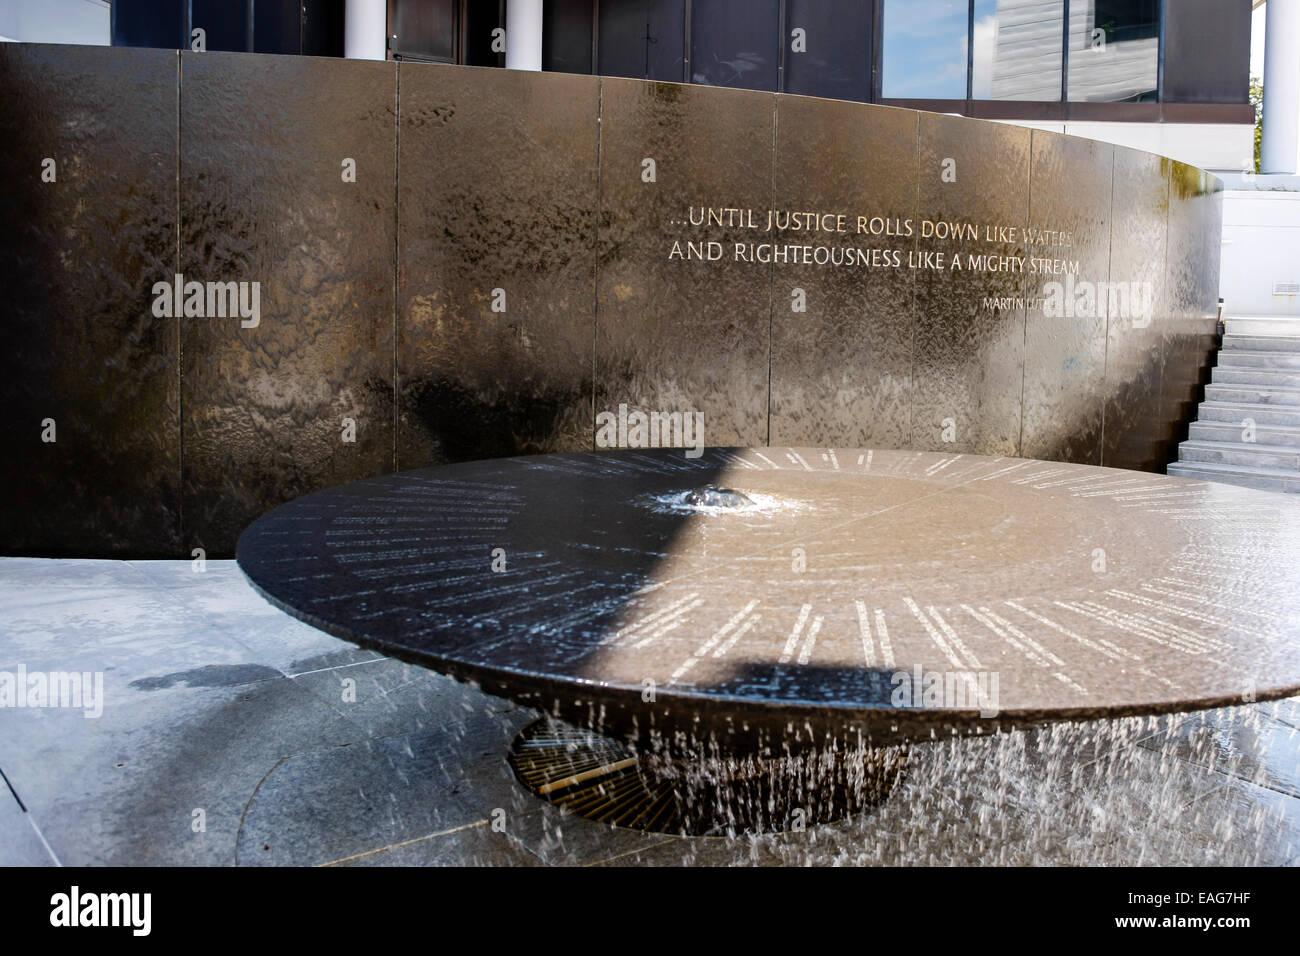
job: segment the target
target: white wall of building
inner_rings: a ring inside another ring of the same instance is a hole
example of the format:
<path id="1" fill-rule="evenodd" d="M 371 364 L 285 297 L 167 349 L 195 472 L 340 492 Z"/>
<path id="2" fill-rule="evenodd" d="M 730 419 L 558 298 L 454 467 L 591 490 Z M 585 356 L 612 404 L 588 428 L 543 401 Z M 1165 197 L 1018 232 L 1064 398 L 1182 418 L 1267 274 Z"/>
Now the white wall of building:
<path id="1" fill-rule="evenodd" d="M 110 5 L 104 0 L 4 0 L 0 5 L 0 39 L 8 41 L 89 45 L 107 45 L 111 44 Z"/>
<path id="2" fill-rule="evenodd" d="M 1207 170 L 1241 171 L 1253 164 L 1253 126 L 1246 124 L 1217 124 L 1074 121 L 1037 122 L 1001 121 L 1010 123 L 1075 135 L 1143 150 L 1176 159 Z"/>
<path id="3" fill-rule="evenodd" d="M 1226 190 L 1223 195 L 1223 238 L 1220 295 L 1224 300 L 1224 315 L 1277 315 L 1300 316 L 1300 295 L 1273 295 L 1273 284 L 1279 282 L 1300 283 L 1300 192 L 1253 190 Z"/>

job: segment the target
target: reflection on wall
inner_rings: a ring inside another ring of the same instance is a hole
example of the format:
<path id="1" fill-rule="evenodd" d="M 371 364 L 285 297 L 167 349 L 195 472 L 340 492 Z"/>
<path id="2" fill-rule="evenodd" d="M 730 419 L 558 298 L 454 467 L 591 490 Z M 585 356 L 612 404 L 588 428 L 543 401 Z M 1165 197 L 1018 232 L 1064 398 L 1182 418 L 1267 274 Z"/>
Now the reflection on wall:
<path id="1" fill-rule="evenodd" d="M 910 98 L 965 99 L 967 94 L 967 53 L 969 10 L 968 0 L 884 0 L 882 33 L 881 97 L 886 98 Z"/>
<path id="2" fill-rule="evenodd" d="M 1064 0 L 976 0 L 973 30 L 972 85 L 974 99 L 1022 101 L 1060 101 Z M 1069 99 L 1078 102 L 1133 102 L 1153 99 L 1157 85 L 1159 49 L 1158 1 L 1148 0 L 1118 3 L 1111 0 L 1073 0 L 1070 6 L 1069 52 Z"/>
<path id="3" fill-rule="evenodd" d="M 691 6 L 691 80 L 695 83 L 746 89 L 776 91 L 778 76 L 778 41 L 780 12 L 778 0 L 707 0 Z"/>
<path id="4" fill-rule="evenodd" d="M 1061 96 L 1061 72 L 1064 7 L 1062 0 L 976 0 L 973 36 L 973 95 L 975 99 L 1034 101 L 1059 101 Z"/>
<path id="5" fill-rule="evenodd" d="M 1068 94 L 1072 102 L 1136 102 L 1154 100 L 1157 87 L 1159 55 L 1159 0 L 1071 0 L 1070 15 Z"/>
<path id="6" fill-rule="evenodd" d="M 977 100 L 1026 101 L 1060 101 L 1065 7 L 1063 0 L 975 0 L 970 28 L 972 97 Z M 1072 102 L 1154 101 L 1159 63 L 1159 0 L 1075 0 L 1070 4 L 1068 94 Z M 885 0 L 883 35 L 882 97 L 891 98 L 965 98 L 967 4 L 957 0 Z"/>

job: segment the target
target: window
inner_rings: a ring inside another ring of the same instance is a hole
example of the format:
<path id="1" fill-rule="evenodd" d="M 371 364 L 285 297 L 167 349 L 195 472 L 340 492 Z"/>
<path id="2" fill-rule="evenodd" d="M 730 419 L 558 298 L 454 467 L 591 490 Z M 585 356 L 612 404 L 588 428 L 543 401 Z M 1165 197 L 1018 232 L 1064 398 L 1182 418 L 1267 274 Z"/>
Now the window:
<path id="1" fill-rule="evenodd" d="M 691 12 L 691 80 L 696 83 L 775 92 L 777 88 L 780 35 L 780 0 L 693 0 Z"/>
<path id="2" fill-rule="evenodd" d="M 550 72 L 588 74 L 592 73 L 592 58 L 593 6 L 591 0 L 544 0 L 543 9 L 542 70 Z"/>
<path id="3" fill-rule="evenodd" d="M 967 99 L 969 10 L 967 0 L 883 0 L 881 68 L 881 94 L 884 99 Z"/>
<path id="4" fill-rule="evenodd" d="M 972 97 L 977 100 L 1060 101 L 1062 93 L 1062 70 L 1064 26 L 1064 0 L 976 0 L 974 7 L 972 74 Z"/>
<path id="5" fill-rule="evenodd" d="M 680 82 L 685 81 L 685 5 L 683 0 L 601 0 L 598 9 L 598 72 L 602 75 Z"/>
<path id="6" fill-rule="evenodd" d="M 463 34 L 464 41 L 463 62 L 467 65 L 504 67 L 504 53 L 493 49 L 495 32 L 505 28 L 505 0 L 466 0 L 463 6 L 464 23 Z"/>
<path id="7" fill-rule="evenodd" d="M 788 0 L 783 41 L 786 44 L 784 92 L 867 102 L 871 95 L 871 5 L 860 0 Z M 795 52 L 792 46 L 792 32 L 796 30 L 802 30 L 803 52 Z"/>
<path id="8" fill-rule="evenodd" d="M 286 54 L 297 54 L 301 52 L 301 3 L 297 0 L 257 0 L 254 6 L 254 51 L 261 53 Z"/>
<path id="9" fill-rule="evenodd" d="M 246 4 L 233 4 L 219 0 L 191 0 L 191 29 L 202 28 L 205 32 L 206 51 L 247 51 L 249 47 L 248 9 Z"/>
<path id="10" fill-rule="evenodd" d="M 1071 0 L 1070 13 L 1068 97 L 1073 102 L 1152 102 L 1156 100 L 1159 63 L 1159 0 Z"/>
<path id="11" fill-rule="evenodd" d="M 179 49 L 189 47 L 185 26 L 186 12 L 181 3 L 170 0 L 149 0 L 142 2 L 113 4 L 111 10 L 112 45 L 117 46 L 135 46 Z"/>
<path id="12" fill-rule="evenodd" d="M 458 0 L 396 0 L 393 5 L 390 26 L 390 45 L 394 55 L 405 58 L 456 63 L 457 15 Z"/>

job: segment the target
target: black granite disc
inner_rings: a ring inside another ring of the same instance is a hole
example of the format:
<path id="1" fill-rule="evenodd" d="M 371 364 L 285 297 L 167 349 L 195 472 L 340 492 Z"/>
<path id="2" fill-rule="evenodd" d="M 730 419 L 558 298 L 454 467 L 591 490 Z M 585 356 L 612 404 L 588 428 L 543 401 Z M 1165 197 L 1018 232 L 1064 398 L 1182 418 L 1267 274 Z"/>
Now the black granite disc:
<path id="1" fill-rule="evenodd" d="M 738 752 L 792 752 L 837 741 L 852 746 L 988 731 L 1046 721 L 1178 711 L 1293 695 L 1300 690 L 1300 500 L 1292 496 L 1091 466 L 920 452 L 769 448 L 708 450 L 695 460 L 676 450 L 549 455 L 468 463 L 378 477 L 305 496 L 255 521 L 238 542 L 238 561 L 251 581 L 277 606 L 342 638 L 481 684 L 483 688 L 649 751 L 657 744 L 694 751 L 710 739 Z"/>

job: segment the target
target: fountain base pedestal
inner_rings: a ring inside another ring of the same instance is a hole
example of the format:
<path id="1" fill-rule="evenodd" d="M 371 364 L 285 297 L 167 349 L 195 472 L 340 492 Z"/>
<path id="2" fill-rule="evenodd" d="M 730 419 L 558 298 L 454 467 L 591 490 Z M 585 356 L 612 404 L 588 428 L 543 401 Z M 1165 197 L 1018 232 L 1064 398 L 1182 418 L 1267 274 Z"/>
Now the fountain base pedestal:
<path id="1" fill-rule="evenodd" d="M 635 830 L 697 836 L 795 830 L 862 812 L 885 801 L 906 767 L 908 751 L 904 746 L 771 757 L 740 755 L 639 755 L 619 741 L 544 717 L 525 728 L 514 740 L 508 759 L 518 779 L 537 796 L 581 817 Z"/>

